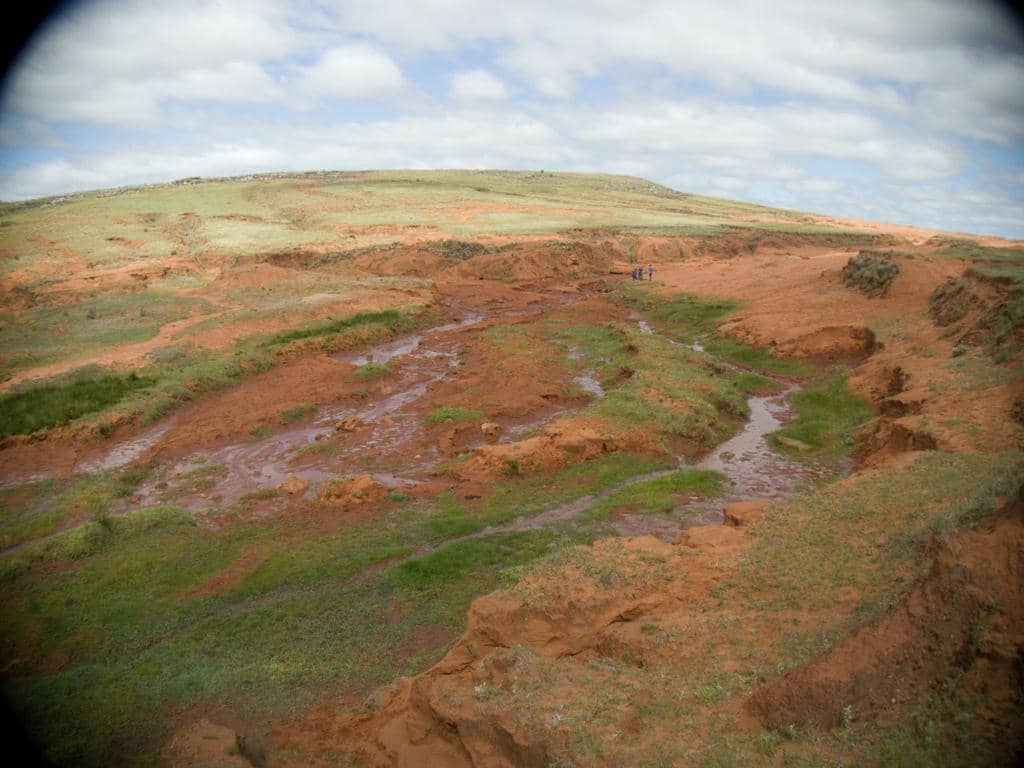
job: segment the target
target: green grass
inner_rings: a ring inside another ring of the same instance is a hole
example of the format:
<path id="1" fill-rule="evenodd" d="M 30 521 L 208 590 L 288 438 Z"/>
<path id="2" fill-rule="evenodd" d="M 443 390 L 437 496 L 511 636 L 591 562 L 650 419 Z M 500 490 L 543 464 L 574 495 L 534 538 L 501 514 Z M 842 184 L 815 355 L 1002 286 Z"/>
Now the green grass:
<path id="1" fill-rule="evenodd" d="M 746 346 L 728 337 L 717 333 L 717 327 L 728 316 L 740 308 L 740 303 L 726 300 L 707 299 L 683 293 L 667 297 L 629 286 L 621 286 L 612 294 L 615 300 L 640 312 L 653 326 L 672 337 L 688 343 L 700 341 L 708 354 L 746 368 L 788 376 L 800 377 L 813 375 L 813 367 L 803 362 L 776 358 L 765 351 Z"/>
<path id="2" fill-rule="evenodd" d="M 657 325 L 660 329 L 686 341 L 694 341 L 702 336 L 713 332 L 721 321 L 740 307 L 738 302 L 727 300 L 710 300 L 683 293 L 668 297 L 652 294 L 644 290 L 633 287 L 619 287 L 613 295 L 617 301 L 639 311 L 649 320 Z"/>
<path id="3" fill-rule="evenodd" d="M 462 422 L 474 422 L 481 421 L 486 417 L 483 412 L 476 410 L 458 407 L 442 406 L 431 411 L 425 418 L 426 423 L 431 424 Z"/>
<path id="4" fill-rule="evenodd" d="M 123 400 L 128 394 L 149 387 L 155 379 L 133 373 L 126 374 L 103 373 L 91 379 L 76 380 L 61 384 L 45 384 L 20 392 L 7 394 L 0 398 L 0 438 L 18 434 L 29 434 L 40 429 L 64 425 L 82 416 L 103 410 Z"/>
<path id="5" fill-rule="evenodd" d="M 657 334 L 644 334 L 633 324 L 609 323 L 599 326 L 574 324 L 571 309 L 564 317 L 547 322 L 547 332 L 553 338 L 583 352 L 583 365 L 593 368 L 606 394 L 585 409 L 584 413 L 598 416 L 618 429 L 629 430 L 642 427 L 669 440 L 682 440 L 706 447 L 716 444 L 733 432 L 737 421 L 747 415 L 746 399 L 732 372 L 725 370 L 717 372 L 706 365 L 706 356 L 676 344 Z"/>
<path id="6" fill-rule="evenodd" d="M 994 511 L 996 499 L 1015 492 L 1024 480 L 1024 454 L 1009 451 L 995 455 L 926 452 L 907 469 L 885 469 L 860 474 L 840 487 L 828 486 L 786 503 L 758 524 L 758 535 L 733 586 L 756 604 L 762 603 L 761 593 L 772 595 L 768 608 L 828 607 L 840 588 L 852 587 L 860 591 L 862 606 L 891 607 L 903 588 L 928 564 L 921 558 L 928 539 L 974 523 Z"/>
<path id="7" fill-rule="evenodd" d="M 435 594 L 450 588 L 451 583 L 471 578 L 482 570 L 499 565 L 503 568 L 513 568 L 531 562 L 547 552 L 553 536 L 549 531 L 539 530 L 499 534 L 449 543 L 427 554 L 409 559 L 385 572 L 383 582 L 393 588 Z"/>
<path id="8" fill-rule="evenodd" d="M 749 372 L 742 372 L 736 376 L 736 386 L 742 391 L 748 394 L 763 394 L 769 392 L 777 391 L 780 387 L 775 381 L 755 373 Z"/>
<path id="9" fill-rule="evenodd" d="M 422 523 L 425 538 L 430 541 L 439 541 L 475 533 L 489 526 L 501 525 L 521 516 L 526 517 L 618 484 L 632 477 L 665 468 L 668 464 L 664 460 L 623 452 L 617 452 L 589 463 L 570 465 L 554 473 L 508 478 L 498 483 L 475 505 L 461 503 L 449 494 L 442 494 L 431 507 L 428 515 Z"/>
<path id="10" fill-rule="evenodd" d="M 285 424 L 290 424 L 301 420 L 312 414 L 316 409 L 316 404 L 307 402 L 284 410 L 281 414 L 281 421 Z"/>
<path id="11" fill-rule="evenodd" d="M 160 498 L 165 502 L 185 496 L 201 493 L 215 486 L 218 480 L 228 474 L 228 467 L 223 464 L 202 464 L 173 479 L 173 484 L 161 493 Z"/>
<path id="12" fill-rule="evenodd" d="M 149 425 L 198 396 L 232 386 L 245 377 L 270 369 L 279 360 L 268 348 L 285 343 L 284 337 L 293 331 L 268 337 L 256 337 L 237 341 L 233 349 L 223 352 L 178 347 L 173 355 L 159 357 L 151 364 L 129 374 L 112 373 L 96 366 L 88 366 L 37 385 L 23 385 L 19 390 L 0 397 L 0 437 L 27 433 L 45 427 L 62 425 L 90 415 L 103 435 L 121 420 L 137 418 Z M 345 344 L 362 342 L 359 338 L 346 339 L 344 330 L 370 328 L 386 336 L 428 320 L 428 312 L 413 316 L 393 309 L 375 313 L 360 313 L 351 317 L 294 330 L 297 339 L 317 338 L 321 334 L 339 333 Z M 286 424 L 289 417 L 281 414 Z"/>
<path id="13" fill-rule="evenodd" d="M 1024 290 L 1024 252 L 1019 262 L 991 265 L 976 265 L 965 270 L 965 274 L 1004 283 L 1019 290 Z"/>
<path id="14" fill-rule="evenodd" d="M 986 245 L 970 240 L 937 236 L 930 240 L 928 244 L 934 244 L 939 246 L 935 252 L 937 256 L 965 259 L 973 262 L 987 262 L 994 265 L 1002 265 L 1024 267 L 1024 247 L 1012 248 Z"/>
<path id="15" fill-rule="evenodd" d="M 353 373 L 354 376 L 361 379 L 374 379 L 392 375 L 394 371 L 390 364 L 384 364 L 368 363 L 361 366 L 357 367 Z"/>
<path id="16" fill-rule="evenodd" d="M 132 494 L 137 486 L 145 479 L 148 471 L 146 467 L 137 467 L 120 472 L 104 472 L 68 481 L 46 480 L 0 491 L 0 541 L 6 547 L 15 546 L 51 533 L 69 522 L 105 515 L 120 500 Z"/>
<path id="17" fill-rule="evenodd" d="M 263 342 L 263 346 L 275 346 L 312 338 L 334 335 L 349 330 L 365 326 L 382 326 L 393 331 L 397 331 L 403 328 L 405 318 L 403 314 L 396 310 L 385 310 L 374 312 L 360 312 L 345 318 L 336 319 L 308 324 L 302 327 L 286 330 L 273 335 Z"/>
<path id="18" fill-rule="evenodd" d="M 663 514 L 673 511 L 679 504 L 681 495 L 695 494 L 706 497 L 717 495 L 727 478 L 722 473 L 712 470 L 684 469 L 658 478 L 633 484 L 597 502 L 584 513 L 584 517 L 589 520 L 603 520 L 618 510 L 627 510 L 633 512 L 656 514 Z"/>
<path id="19" fill-rule="evenodd" d="M 0 349 L 4 349 L 4 359 L 0 366 L 0 377 L 30 367 L 65 361 L 80 360 L 113 347 L 145 341 L 156 335 L 164 324 L 188 317 L 191 312 L 208 308 L 202 301 L 157 290 L 148 290 L 82 298 L 76 302 L 54 306 L 46 302 L 17 312 L 1 312 L 3 324 L 0 328 Z"/>
<path id="20" fill-rule="evenodd" d="M 813 366 L 802 361 L 777 358 L 762 349 L 756 349 L 742 344 L 728 337 L 722 336 L 704 341 L 705 350 L 710 354 L 724 359 L 739 366 L 790 377 L 810 377 L 816 372 Z"/>
<path id="21" fill-rule="evenodd" d="M 799 456 L 799 451 L 778 441 L 778 437 L 787 437 L 809 445 L 817 457 L 838 458 L 851 452 L 854 446 L 852 431 L 871 417 L 872 411 L 869 404 L 849 390 L 842 376 L 836 376 L 826 381 L 809 386 L 791 395 L 788 400 L 795 415 L 793 420 L 768 438 L 775 448 Z"/>

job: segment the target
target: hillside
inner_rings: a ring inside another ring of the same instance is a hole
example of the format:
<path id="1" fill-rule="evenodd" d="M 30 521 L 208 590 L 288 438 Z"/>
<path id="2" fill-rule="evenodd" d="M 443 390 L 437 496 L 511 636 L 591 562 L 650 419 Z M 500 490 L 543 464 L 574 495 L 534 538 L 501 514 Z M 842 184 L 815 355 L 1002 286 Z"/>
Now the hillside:
<path id="1" fill-rule="evenodd" d="M 1024 631 L 1024 245 L 1012 241 L 854 221 L 685 194 L 633 177 L 538 172 L 400 171 L 262 175 L 111 190 L 0 206 L 0 617 L 3 694 L 47 758 L 58 764 L 489 766 L 1008 764 L 1021 756 Z"/>

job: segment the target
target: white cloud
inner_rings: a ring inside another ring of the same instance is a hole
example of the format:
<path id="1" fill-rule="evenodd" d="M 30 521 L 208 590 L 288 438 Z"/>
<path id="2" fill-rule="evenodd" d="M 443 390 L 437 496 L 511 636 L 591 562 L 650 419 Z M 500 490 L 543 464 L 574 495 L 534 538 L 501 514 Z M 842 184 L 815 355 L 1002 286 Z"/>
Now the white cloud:
<path id="1" fill-rule="evenodd" d="M 204 3 L 193 0 L 172 4 L 108 1 L 77 4 L 45 30 L 45 34 L 25 51 L 5 86 L 5 106 L 24 117 L 50 122 L 69 121 L 121 125 L 153 124 L 161 117 L 161 102 L 173 98 L 215 99 L 226 102 L 263 100 L 280 96 L 260 63 L 278 59 L 290 53 L 297 43 L 297 36 L 274 6 L 256 1 L 250 5 L 251 13 L 241 13 L 226 3 Z"/>
<path id="2" fill-rule="evenodd" d="M 422 0 L 410 14 L 406 0 L 351 0 L 338 9 L 338 28 L 402 47 L 402 51 L 449 52 L 461 46 L 489 44 L 500 50 L 498 63 L 529 81 L 543 95 L 563 98 L 573 93 L 577 78 L 667 71 L 677 76 L 699 78 L 722 90 L 744 93 L 760 85 L 794 96 L 818 98 L 904 114 L 910 109 L 929 113 L 934 124 L 970 137 L 979 132 L 971 117 L 951 119 L 946 107 L 932 99 L 930 94 L 972 90 L 971 98 L 987 116 L 986 136 L 1024 136 L 1024 108 L 1019 101 L 1024 73 L 1020 34 L 993 3 L 922 0 L 894 4 L 886 0 L 867 0 L 837 5 L 810 0 L 749 0 L 727 4 L 716 0 L 694 0 L 682 5 L 676 0 L 608 0 L 600 3 L 529 0 L 498 6 L 483 0 Z"/>
<path id="3" fill-rule="evenodd" d="M 259 64 L 248 61 L 233 61 L 216 68 L 190 69 L 161 81 L 159 85 L 162 92 L 177 99 L 192 99 L 216 101 L 224 100 L 227 93 L 232 101 L 268 101 L 281 99 L 284 95 L 276 82 L 267 74 Z"/>
<path id="4" fill-rule="evenodd" d="M 506 99 L 509 95 L 506 85 L 489 71 L 482 69 L 475 69 L 471 70 L 463 70 L 455 72 L 452 77 L 451 93 L 455 99 L 463 101 L 492 100 L 498 101 Z"/>
<path id="5" fill-rule="evenodd" d="M 672 102 L 641 102 L 619 105 L 612 109 L 567 115 L 565 120 L 580 124 L 577 134 L 584 141 L 613 144 L 627 149 L 717 157 L 720 164 L 739 161 L 778 163 L 780 158 L 803 156 L 833 158 L 871 163 L 900 178 L 917 179 L 946 176 L 955 172 L 960 162 L 959 152 L 939 139 L 900 135 L 866 113 L 793 103 L 770 107 L 755 107 L 718 100 L 681 100 Z"/>
<path id="6" fill-rule="evenodd" d="M 334 96 L 352 99 L 375 99 L 386 98 L 402 91 L 407 85 L 400 69 L 388 55 L 373 46 L 362 44 L 353 44 L 330 48 L 322 54 L 316 64 L 302 72 L 302 86 L 315 94 Z"/>
<path id="7" fill-rule="evenodd" d="M 786 189 L 793 191 L 800 192 L 820 193 L 825 192 L 834 192 L 842 188 L 842 183 L 834 179 L 822 179 L 813 178 L 809 179 L 802 179 L 790 181 L 785 184 Z"/>

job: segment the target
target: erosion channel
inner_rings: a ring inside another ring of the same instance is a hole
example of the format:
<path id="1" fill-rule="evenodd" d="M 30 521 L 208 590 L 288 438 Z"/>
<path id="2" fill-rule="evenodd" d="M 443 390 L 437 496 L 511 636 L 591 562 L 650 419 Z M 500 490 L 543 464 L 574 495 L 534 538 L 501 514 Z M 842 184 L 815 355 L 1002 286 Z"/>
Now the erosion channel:
<path id="1" fill-rule="evenodd" d="M 340 376 L 382 382 L 380 386 L 358 390 L 343 400 L 311 407 L 293 424 L 256 428 L 242 438 L 176 456 L 163 439 L 188 423 L 192 415 L 186 411 L 113 444 L 103 454 L 80 461 L 78 470 L 92 472 L 117 469 L 140 459 L 163 460 L 129 502 L 132 507 L 171 500 L 215 526 L 218 513 L 243 500 L 266 497 L 261 514 L 274 514 L 284 502 L 269 493 L 288 484 L 290 492 L 314 503 L 330 478 L 355 475 L 368 477 L 391 493 L 436 492 L 439 462 L 466 457 L 485 444 L 505 445 L 543 433 L 556 419 L 575 414 L 606 395 L 590 355 L 574 345 L 565 345 L 574 393 L 560 397 L 542 392 L 538 409 L 510 409 L 488 435 L 473 423 L 466 429 L 456 411 L 448 428 L 444 416 L 438 417 L 442 430 L 430 429 L 431 415 L 457 384 L 460 368 L 475 362 L 466 360 L 466 342 L 484 335 L 496 336 L 551 314 L 547 305 L 569 309 L 583 298 L 558 295 L 538 306 L 508 308 L 502 301 L 468 308 L 454 298 L 446 301 L 451 320 L 359 351 L 332 355 Z M 536 529 L 566 521 L 630 488 L 688 468 L 715 470 L 729 478 L 715 496 L 685 495 L 671 512 L 659 515 L 623 512 L 610 520 L 618 535 L 653 534 L 667 541 L 691 525 L 720 523 L 723 503 L 735 500 L 782 497 L 791 493 L 801 482 L 825 477 L 832 470 L 807 461 L 793 461 L 772 448 L 765 439 L 788 418 L 787 398 L 799 388 L 795 383 L 769 379 L 780 391 L 746 397 L 748 418 L 734 435 L 703 455 L 669 457 L 669 468 L 635 474 L 595 493 L 468 534 L 476 538 L 502 532 Z M 641 334 L 665 341 L 678 353 L 705 357 L 710 364 L 736 372 L 738 367 L 711 357 L 698 342 L 686 346 L 656 332 L 648 322 L 631 312 L 629 319 Z"/>

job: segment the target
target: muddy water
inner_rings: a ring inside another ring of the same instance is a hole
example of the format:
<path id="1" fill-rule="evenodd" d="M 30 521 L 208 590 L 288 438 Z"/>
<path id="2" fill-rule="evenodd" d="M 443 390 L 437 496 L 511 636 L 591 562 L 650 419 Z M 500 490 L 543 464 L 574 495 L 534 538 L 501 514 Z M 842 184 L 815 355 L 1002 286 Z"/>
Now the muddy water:
<path id="1" fill-rule="evenodd" d="M 426 394 L 431 385 L 441 380 L 458 365 L 458 354 L 455 342 L 441 344 L 432 349 L 421 348 L 418 342 L 405 353 L 412 358 L 383 400 L 363 406 L 343 403 L 321 408 L 310 422 L 278 431 L 267 437 L 190 455 L 148 483 L 139 493 L 141 503 L 152 503 L 200 465 L 222 465 L 226 469 L 214 486 L 200 494 L 178 499 L 174 502 L 193 509 L 215 503 L 228 504 L 256 488 L 278 487 L 291 473 L 310 482 L 307 495 L 312 496 L 317 486 L 325 479 L 349 472 L 360 472 L 358 461 L 377 452 L 391 450 L 415 440 L 423 430 L 421 421 L 406 411 Z M 329 455 L 312 455 L 296 458 L 296 452 L 332 438 L 340 421 L 349 427 L 330 443 Z M 406 487 L 412 482 L 391 474 L 378 473 L 373 476 L 388 487 Z M 393 352 L 395 344 L 383 345 Z M 368 356 L 381 349 L 376 347 Z"/>
<path id="2" fill-rule="evenodd" d="M 722 507 L 726 502 L 758 498 L 779 498 L 792 494 L 800 483 L 829 475 L 825 467 L 797 463 L 774 451 L 765 438 L 783 425 L 788 409 L 785 400 L 798 388 L 790 387 L 778 395 L 749 397 L 750 417 L 743 430 L 694 463 L 681 462 L 678 468 L 637 475 L 601 491 L 552 508 L 534 516 L 519 518 L 503 525 L 491 527 L 471 535 L 472 538 L 503 532 L 544 528 L 580 515 L 596 503 L 634 485 L 658 479 L 685 468 L 709 469 L 724 473 L 730 479 L 722 494 L 711 500 L 695 497 L 685 500 L 669 515 L 626 514 L 609 521 L 619 535 L 630 536 L 651 534 L 670 541 L 684 529 L 695 525 L 718 524 L 723 521 Z"/>
<path id="3" fill-rule="evenodd" d="M 596 398 L 602 397 L 605 393 L 603 388 L 599 381 L 595 378 L 593 371 L 588 371 L 573 378 L 574 380 L 584 390 Z"/>
<path id="4" fill-rule="evenodd" d="M 408 336 L 394 341 L 379 345 L 365 353 L 353 356 L 342 355 L 341 358 L 355 365 L 362 366 L 370 363 L 377 364 L 385 364 L 393 359 L 407 355 L 418 349 L 422 341 L 426 338 L 457 330 L 479 323 L 485 316 L 481 313 L 471 313 L 461 320 L 437 326 L 421 333 Z"/>
<path id="5" fill-rule="evenodd" d="M 459 341 L 445 335 L 478 323 L 486 316 L 473 312 L 462 319 L 376 346 L 361 354 L 342 356 L 345 361 L 358 365 L 379 364 L 402 360 L 394 379 L 386 379 L 384 398 L 364 405 L 348 401 L 320 408 L 310 422 L 274 431 L 273 435 L 191 455 L 159 473 L 142 488 L 134 501 L 144 504 L 170 498 L 177 504 L 194 511 L 215 504 L 229 504 L 254 489 L 278 487 L 290 473 L 310 482 L 305 496 L 312 499 L 323 480 L 343 474 L 369 474 L 390 489 L 414 486 L 415 481 L 396 473 L 416 473 L 431 467 L 442 458 L 436 445 L 427 441 L 424 426 L 414 408 L 434 385 L 451 375 L 458 366 Z M 186 496 L 175 495 L 174 486 L 186 483 L 188 474 L 203 466 L 223 466 L 212 488 Z M 559 409 L 510 428 L 502 440 L 513 440 L 522 430 L 540 427 L 565 411 Z M 589 370 L 576 379 L 583 388 L 598 397 L 604 392 Z M 379 466 L 393 466 L 395 473 L 367 471 L 361 468 L 370 461 Z M 421 446 L 415 455 L 404 449 L 412 444 Z M 500 317 L 525 314 L 505 312 Z"/>

